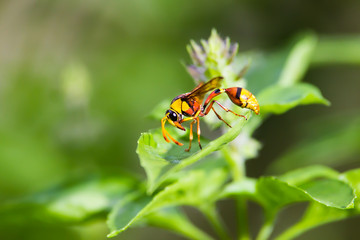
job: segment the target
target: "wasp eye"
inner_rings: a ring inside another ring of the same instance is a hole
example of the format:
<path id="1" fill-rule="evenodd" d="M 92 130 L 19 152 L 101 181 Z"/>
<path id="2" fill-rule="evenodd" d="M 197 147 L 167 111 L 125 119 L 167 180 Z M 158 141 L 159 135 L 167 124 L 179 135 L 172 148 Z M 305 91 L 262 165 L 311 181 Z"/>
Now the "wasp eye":
<path id="1" fill-rule="evenodd" d="M 170 120 L 175 121 L 177 121 L 178 117 L 176 113 L 174 111 L 169 110 L 167 111 L 168 115 L 168 118 L 169 116 Z"/>

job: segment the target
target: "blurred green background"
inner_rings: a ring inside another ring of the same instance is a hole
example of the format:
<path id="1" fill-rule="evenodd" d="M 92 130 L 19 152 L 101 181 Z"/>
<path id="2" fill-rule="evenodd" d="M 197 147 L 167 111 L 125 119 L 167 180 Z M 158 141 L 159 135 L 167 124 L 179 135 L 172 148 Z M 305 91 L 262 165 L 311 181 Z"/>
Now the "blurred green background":
<path id="1" fill-rule="evenodd" d="M 360 2 L 356 0 L 336 1 L 239 1 L 223 0 L 219 1 L 113 0 L 104 1 L 96 0 L 38 0 L 2 0 L 0 4 L 0 202 L 39 191 L 58 183 L 70 176 L 86 176 L 106 174 L 134 174 L 144 176 L 135 151 L 138 134 L 161 124 L 145 117 L 161 100 L 171 98 L 193 88 L 194 84 L 182 64 L 190 61 L 185 48 L 190 39 L 198 40 L 207 38 L 212 28 L 216 28 L 222 37 L 229 36 L 233 42 L 239 42 L 240 52 L 255 49 L 270 51 L 284 45 L 296 34 L 305 30 L 312 30 L 320 36 L 355 35 L 360 33 Z M 331 101 L 332 107 L 316 106 L 302 107 L 280 116 L 275 116 L 268 120 L 255 136 L 264 144 L 260 157 L 248 163 L 248 176 L 257 177 L 265 173 L 268 165 L 308 132 L 303 131 L 307 123 L 325 116 L 346 116 L 350 113 L 359 114 L 360 100 L 360 66 L 335 64 L 323 66 L 314 65 L 304 79 L 318 86 L 325 97 Z M 33 222 L 26 224 L 11 223 L 0 225 L 0 239 L 105 239 L 108 231 L 103 220 L 95 220 L 80 226 L 63 226 Z M 300 239 L 341 239 L 356 239 L 355 219 L 318 228 Z M 175 239 L 174 235 L 161 230 L 145 228 L 126 231 L 116 239 Z M 222 203 L 221 207 L 231 226 L 231 204 Z M 344 165 L 336 165 L 340 171 L 358 165 L 356 161 L 349 161 Z M 259 220 L 252 220 L 255 232 Z M 254 207 L 254 217 L 260 210 Z M 199 225 L 204 225 L 203 220 L 198 218 Z M 348 157 L 358 160 L 357 156 Z"/>

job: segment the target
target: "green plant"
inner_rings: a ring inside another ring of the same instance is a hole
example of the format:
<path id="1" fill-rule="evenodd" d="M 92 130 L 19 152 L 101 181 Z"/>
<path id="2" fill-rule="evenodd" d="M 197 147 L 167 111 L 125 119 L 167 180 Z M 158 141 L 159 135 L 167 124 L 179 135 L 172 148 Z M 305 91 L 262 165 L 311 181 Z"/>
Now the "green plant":
<path id="1" fill-rule="evenodd" d="M 323 46 L 314 34 L 309 33 L 299 36 L 283 49 L 268 55 L 258 53 L 238 54 L 238 45 L 230 43 L 229 39 L 221 39 L 214 29 L 209 39 L 198 44 L 193 40 L 187 49 L 194 63 L 186 67 L 196 82 L 219 76 L 225 77 L 224 87 L 237 86 L 245 87 L 255 94 L 261 107 L 261 116 L 255 116 L 249 110 L 237 108 L 237 112 L 246 115 L 248 120 L 235 117 L 230 114 L 224 115 L 233 128 L 229 129 L 214 116 L 207 116 L 204 120 L 211 127 L 221 129 L 221 135 L 213 140 L 202 139 L 203 149 L 199 150 L 195 145 L 190 152 L 185 152 L 187 135 L 173 128 L 168 127 L 169 133 L 185 142 L 185 146 L 181 147 L 164 142 L 160 128 L 140 134 L 137 151 L 141 165 L 145 170 L 148 179 L 144 182 L 131 176 L 102 177 L 68 182 L 53 189 L 2 206 L 0 210 L 4 216 L 27 214 L 38 220 L 69 223 L 79 223 L 109 212 L 107 223 L 110 229 L 109 237 L 113 237 L 131 227 L 150 225 L 170 230 L 191 239 L 214 239 L 210 235 L 194 225 L 183 212 L 181 206 L 190 206 L 198 210 L 206 216 L 220 239 L 231 239 L 219 215 L 216 204 L 219 200 L 231 198 L 236 201 L 238 224 L 237 239 L 252 239 L 248 230 L 247 209 L 247 201 L 253 201 L 260 205 L 264 211 L 264 222 L 256 239 L 270 239 L 278 212 L 287 205 L 299 202 L 309 202 L 304 216 L 298 222 L 279 235 L 277 239 L 291 239 L 316 226 L 360 214 L 360 169 L 355 169 L 341 173 L 323 165 L 305 165 L 300 168 L 284 173 L 286 166 L 291 165 L 294 158 L 305 156 L 310 159 L 311 153 L 324 150 L 328 154 L 336 150 L 337 144 L 330 141 L 314 148 L 313 145 L 320 144 L 315 139 L 295 149 L 273 164 L 271 167 L 283 173 L 277 176 L 265 176 L 255 179 L 246 176 L 245 162 L 249 159 L 256 157 L 261 147 L 260 143 L 252 137 L 253 133 L 269 117 L 274 114 L 282 114 L 299 105 L 316 104 L 330 105 L 316 86 L 300 82 L 310 63 L 326 63 L 328 58 L 323 57 L 328 41 Z M 359 141 L 358 134 L 358 119 L 344 127 L 347 140 L 355 144 L 347 144 L 348 150 L 356 151 Z M 167 99 L 156 107 L 151 116 L 156 119 L 161 119 L 171 100 Z M 315 163 L 325 163 L 326 156 L 319 156 Z M 337 124 L 336 120 L 330 124 Z"/>

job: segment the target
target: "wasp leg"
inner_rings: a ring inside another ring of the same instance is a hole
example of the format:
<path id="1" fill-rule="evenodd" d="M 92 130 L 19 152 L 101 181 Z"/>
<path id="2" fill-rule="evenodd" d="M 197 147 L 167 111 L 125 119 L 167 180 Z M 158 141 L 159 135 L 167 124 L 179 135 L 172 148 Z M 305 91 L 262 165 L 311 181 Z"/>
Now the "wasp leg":
<path id="1" fill-rule="evenodd" d="M 200 110 L 192 117 L 190 117 L 182 120 L 180 123 L 187 121 L 193 120 L 190 124 L 190 134 L 189 138 L 190 142 L 189 144 L 189 148 L 184 151 L 190 151 L 191 147 L 191 143 L 193 139 L 193 133 L 192 128 L 193 130 L 193 125 L 196 121 L 197 123 L 197 127 L 198 141 L 200 149 L 202 149 L 202 147 L 200 143 L 200 132 L 201 134 L 200 128 L 200 124 L 199 115 L 202 116 L 204 116 L 202 112 Z"/>
<path id="2" fill-rule="evenodd" d="M 215 114 L 218 118 L 218 119 L 222 121 L 228 126 L 231 128 L 231 125 L 228 124 L 215 110 L 213 106 L 213 105 L 215 102 L 215 100 L 213 100 L 209 105 L 203 114 L 206 115 L 210 112 L 211 108 L 213 110 Z"/>
<path id="3" fill-rule="evenodd" d="M 190 128 L 189 143 L 189 148 L 184 150 L 188 152 L 189 152 L 191 148 L 191 144 L 193 139 L 193 133 L 192 128 L 193 130 L 193 125 L 196 120 L 193 120 L 190 124 Z"/>
<path id="4" fill-rule="evenodd" d="M 213 107 L 211 109 L 213 110 L 215 114 L 218 118 L 220 120 L 224 122 L 228 127 L 232 128 L 232 126 L 225 121 L 215 110 Z"/>
<path id="5" fill-rule="evenodd" d="M 176 144 L 180 146 L 184 145 L 183 144 L 174 139 L 166 130 L 165 127 L 165 123 L 167 118 L 165 116 L 161 121 L 162 129 L 162 133 L 164 138 L 167 142 L 171 142 L 170 141 L 167 137 L 167 136 Z"/>
<path id="6" fill-rule="evenodd" d="M 214 100 L 217 104 L 227 112 L 230 112 L 237 116 L 242 117 L 246 118 L 244 119 L 247 120 L 246 116 L 242 115 L 240 115 L 227 108 L 219 103 L 218 101 Z"/>
<path id="7" fill-rule="evenodd" d="M 198 142 L 200 148 L 202 151 L 202 147 L 200 141 L 201 130 L 200 129 L 200 121 L 199 117 L 196 118 L 197 124 L 197 128 Z"/>

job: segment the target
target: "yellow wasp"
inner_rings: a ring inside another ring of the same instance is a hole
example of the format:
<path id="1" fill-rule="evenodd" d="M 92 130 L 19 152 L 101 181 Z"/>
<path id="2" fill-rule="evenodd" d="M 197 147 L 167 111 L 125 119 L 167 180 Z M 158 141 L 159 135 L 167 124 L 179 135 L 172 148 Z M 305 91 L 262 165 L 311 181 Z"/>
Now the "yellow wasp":
<path id="1" fill-rule="evenodd" d="M 223 120 L 219 114 L 215 110 L 213 106 L 215 102 L 223 109 L 227 112 L 230 112 L 240 117 L 246 117 L 238 114 L 220 104 L 219 102 L 212 99 L 220 94 L 225 92 L 233 103 L 240 107 L 250 109 L 259 115 L 260 108 L 256 98 L 253 94 L 244 88 L 236 87 L 227 88 L 225 89 L 219 88 L 224 77 L 216 77 L 205 83 L 201 83 L 190 92 L 182 94 L 174 98 L 170 104 L 170 108 L 166 111 L 165 116 L 161 121 L 162 127 L 162 132 L 164 139 L 168 142 L 170 142 L 169 138 L 176 144 L 182 146 L 183 144 L 174 139 L 165 129 L 165 124 L 167 120 L 172 125 L 184 131 L 186 130 L 181 124 L 186 121 L 192 121 L 190 124 L 189 148 L 184 151 L 189 151 L 191 148 L 191 143 L 193 139 L 193 133 L 192 129 L 194 123 L 197 123 L 197 131 L 199 147 L 202 149 L 200 141 L 200 121 L 199 117 L 205 117 L 212 109 L 217 117 L 226 124 L 231 127 L 227 122 Z M 213 90 L 204 102 L 203 100 L 206 93 Z"/>

